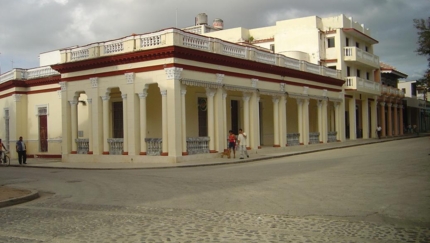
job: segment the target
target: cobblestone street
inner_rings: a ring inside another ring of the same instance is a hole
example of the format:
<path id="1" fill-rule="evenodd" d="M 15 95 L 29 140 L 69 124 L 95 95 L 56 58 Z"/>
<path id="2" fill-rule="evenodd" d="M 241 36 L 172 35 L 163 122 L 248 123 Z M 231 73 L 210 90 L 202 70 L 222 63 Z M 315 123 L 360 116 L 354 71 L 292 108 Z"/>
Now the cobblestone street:
<path id="1" fill-rule="evenodd" d="M 430 229 L 422 227 L 404 227 L 365 222 L 353 222 L 345 220 L 323 217 L 297 217 L 248 213 L 211 211 L 202 210 L 168 209 L 137 207 L 110 206 L 96 205 L 87 205 L 72 203 L 65 203 L 57 199 L 55 203 L 48 203 L 40 201 L 21 206 L 10 207 L 1 211 L 0 222 L 0 242 L 22 243 L 49 242 L 424 242 L 430 242 Z"/>

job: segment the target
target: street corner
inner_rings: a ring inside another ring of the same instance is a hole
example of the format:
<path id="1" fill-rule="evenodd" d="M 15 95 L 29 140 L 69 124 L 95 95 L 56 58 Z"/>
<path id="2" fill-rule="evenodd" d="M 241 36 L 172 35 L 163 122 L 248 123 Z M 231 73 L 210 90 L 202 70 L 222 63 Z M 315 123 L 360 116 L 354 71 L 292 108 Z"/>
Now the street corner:
<path id="1" fill-rule="evenodd" d="M 7 186 L 0 186 L 0 208 L 11 206 L 23 203 L 39 198 L 39 192 L 36 190 L 21 189 Z"/>

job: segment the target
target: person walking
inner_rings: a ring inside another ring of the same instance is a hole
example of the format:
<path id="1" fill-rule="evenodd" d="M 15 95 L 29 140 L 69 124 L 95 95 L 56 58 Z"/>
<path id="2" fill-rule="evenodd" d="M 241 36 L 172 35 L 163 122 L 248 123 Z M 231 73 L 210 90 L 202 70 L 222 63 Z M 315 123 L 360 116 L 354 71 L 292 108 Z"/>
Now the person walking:
<path id="1" fill-rule="evenodd" d="M 0 141 L 0 164 L 2 159 L 3 159 L 3 152 L 4 154 L 7 150 L 3 143 L 2 142 L 1 138 Z M 5 158 L 3 161 L 3 163 L 7 163 Z M 3 150 L 4 147 L 4 152 Z"/>
<path id="2" fill-rule="evenodd" d="M 379 139 L 381 138 L 381 134 L 382 128 L 378 123 L 376 131 L 378 136 L 378 140 Z"/>
<path id="3" fill-rule="evenodd" d="M 239 150 L 240 150 L 240 159 L 244 159 L 244 155 L 246 155 L 248 159 L 249 158 L 249 154 L 248 154 L 246 146 L 247 144 L 247 137 L 246 133 L 244 133 L 242 129 L 239 129 L 238 142 L 237 142 Z"/>
<path id="4" fill-rule="evenodd" d="M 232 130 L 229 131 L 229 136 L 228 138 L 229 144 L 228 148 L 229 152 L 228 151 L 229 155 L 228 158 L 231 158 L 231 151 L 233 151 L 234 158 L 235 158 L 236 146 L 236 137 Z"/>
<path id="5" fill-rule="evenodd" d="M 16 150 L 18 154 L 18 158 L 19 164 L 27 164 L 26 161 L 26 146 L 23 140 L 22 136 L 20 136 L 18 141 L 16 143 Z"/>

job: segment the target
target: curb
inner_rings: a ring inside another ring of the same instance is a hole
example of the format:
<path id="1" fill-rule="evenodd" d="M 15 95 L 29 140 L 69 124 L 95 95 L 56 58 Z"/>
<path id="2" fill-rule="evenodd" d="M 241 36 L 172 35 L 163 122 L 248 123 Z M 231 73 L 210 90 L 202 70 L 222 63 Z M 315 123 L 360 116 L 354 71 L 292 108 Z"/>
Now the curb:
<path id="1" fill-rule="evenodd" d="M 60 169 L 83 170 L 133 170 L 142 169 L 146 170 L 151 169 L 159 169 L 182 168 L 198 167 L 209 166 L 214 166 L 236 164 L 246 163 L 264 160 L 281 158 L 318 152 L 347 148 L 361 146 L 369 145 L 378 143 L 382 143 L 400 140 L 416 138 L 423 136 L 429 136 L 427 135 L 422 135 L 420 136 L 408 136 L 398 137 L 390 139 L 381 139 L 370 141 L 366 143 L 343 145 L 338 147 L 326 148 L 317 148 L 312 150 L 295 152 L 288 154 L 269 155 L 257 158 L 249 158 L 241 160 L 234 160 L 222 162 L 212 163 L 197 164 L 181 165 L 181 164 L 165 166 L 155 167 L 141 167 L 119 168 L 94 168 L 76 167 L 58 166 L 60 167 L 52 166 L 37 166 L 27 165 L 23 166 L 19 165 L 10 165 L 11 167 L 15 167 L 45 169 Z"/>
<path id="2" fill-rule="evenodd" d="M 31 201 L 40 197 L 39 192 L 35 190 L 30 190 L 31 192 L 30 194 L 20 197 L 6 200 L 2 201 L 0 201 L 0 208 L 11 206 Z"/>

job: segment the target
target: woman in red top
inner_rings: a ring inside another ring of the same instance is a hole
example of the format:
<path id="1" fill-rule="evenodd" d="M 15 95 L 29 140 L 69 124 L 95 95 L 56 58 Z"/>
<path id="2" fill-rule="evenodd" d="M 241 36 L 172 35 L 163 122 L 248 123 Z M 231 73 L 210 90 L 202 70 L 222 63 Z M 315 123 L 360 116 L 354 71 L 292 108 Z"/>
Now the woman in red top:
<path id="1" fill-rule="evenodd" d="M 236 143 L 236 137 L 231 129 L 229 132 L 228 142 L 229 140 L 229 147 L 228 145 L 229 154 L 228 158 L 232 157 L 230 156 L 232 149 L 233 151 L 234 157 L 235 159 Z"/>

